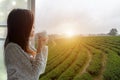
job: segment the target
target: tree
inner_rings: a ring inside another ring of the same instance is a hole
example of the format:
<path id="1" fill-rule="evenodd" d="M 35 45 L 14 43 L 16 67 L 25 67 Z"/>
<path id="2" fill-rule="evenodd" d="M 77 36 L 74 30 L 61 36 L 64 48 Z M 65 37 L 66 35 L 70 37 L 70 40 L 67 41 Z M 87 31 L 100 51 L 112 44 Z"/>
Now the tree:
<path id="1" fill-rule="evenodd" d="M 118 32 L 116 28 L 112 28 L 108 34 L 109 35 L 115 36 L 119 33 Z"/>

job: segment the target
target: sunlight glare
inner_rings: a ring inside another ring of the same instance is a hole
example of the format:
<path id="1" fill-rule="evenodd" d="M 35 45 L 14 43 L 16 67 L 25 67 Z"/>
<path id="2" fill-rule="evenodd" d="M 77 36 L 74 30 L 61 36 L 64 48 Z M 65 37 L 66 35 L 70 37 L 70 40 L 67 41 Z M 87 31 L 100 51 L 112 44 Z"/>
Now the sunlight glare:
<path id="1" fill-rule="evenodd" d="M 70 30 L 69 30 L 65 32 L 66 36 L 69 37 L 73 37 L 74 35 L 74 31 Z"/>
<path id="2" fill-rule="evenodd" d="M 68 37 L 73 37 L 76 33 L 75 34 L 76 29 L 75 28 L 77 25 L 74 23 L 64 23 L 60 25 L 61 28 L 63 33 L 65 33 L 65 36 Z"/>

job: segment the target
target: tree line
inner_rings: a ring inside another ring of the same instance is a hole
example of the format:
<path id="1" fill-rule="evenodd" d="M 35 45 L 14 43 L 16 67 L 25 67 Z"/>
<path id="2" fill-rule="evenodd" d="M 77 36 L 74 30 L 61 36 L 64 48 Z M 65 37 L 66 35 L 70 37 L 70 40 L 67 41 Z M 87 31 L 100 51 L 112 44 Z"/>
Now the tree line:
<path id="1" fill-rule="evenodd" d="M 109 32 L 108 35 L 114 36 L 118 35 L 118 30 L 116 28 L 112 28 Z"/>

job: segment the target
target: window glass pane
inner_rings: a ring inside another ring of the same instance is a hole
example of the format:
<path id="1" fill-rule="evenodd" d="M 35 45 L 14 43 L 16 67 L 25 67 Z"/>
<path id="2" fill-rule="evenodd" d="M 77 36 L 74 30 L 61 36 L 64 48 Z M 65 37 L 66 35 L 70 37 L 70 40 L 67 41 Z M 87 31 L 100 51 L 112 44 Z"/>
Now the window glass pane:
<path id="1" fill-rule="evenodd" d="M 12 9 L 17 8 L 23 8 L 27 9 L 28 7 L 27 3 L 28 5 L 28 0 L 0 0 L 0 24 L 6 24 L 6 20 L 7 16 Z"/>
<path id="2" fill-rule="evenodd" d="M 6 37 L 6 27 L 0 27 L 0 38 L 2 39 Z"/>

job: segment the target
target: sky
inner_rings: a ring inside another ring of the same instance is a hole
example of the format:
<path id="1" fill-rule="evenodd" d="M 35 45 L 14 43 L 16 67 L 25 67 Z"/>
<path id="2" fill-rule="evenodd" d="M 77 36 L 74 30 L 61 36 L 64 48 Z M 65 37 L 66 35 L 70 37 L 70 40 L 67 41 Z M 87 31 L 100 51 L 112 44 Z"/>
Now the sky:
<path id="1" fill-rule="evenodd" d="M 35 19 L 35 23 L 36 31 L 34 32 L 39 32 L 44 30 L 51 34 L 62 33 L 70 32 L 70 31 L 75 33 L 76 34 L 94 34 L 107 33 L 109 32 L 111 28 L 117 28 L 117 29 L 120 34 L 120 0 L 36 0 L 36 4 L 35 8 L 36 10 Z"/>

